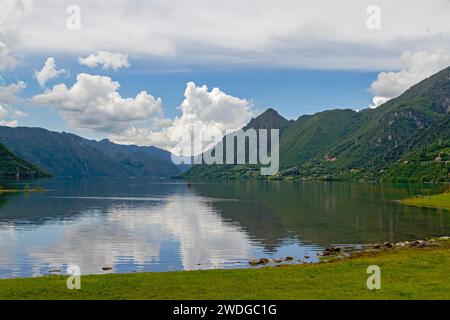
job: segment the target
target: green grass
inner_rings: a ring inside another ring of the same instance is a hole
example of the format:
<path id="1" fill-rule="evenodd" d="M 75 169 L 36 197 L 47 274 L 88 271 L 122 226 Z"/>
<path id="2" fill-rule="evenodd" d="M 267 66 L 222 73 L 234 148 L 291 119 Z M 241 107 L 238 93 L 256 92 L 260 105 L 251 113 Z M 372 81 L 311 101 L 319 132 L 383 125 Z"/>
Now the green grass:
<path id="1" fill-rule="evenodd" d="M 399 249 L 378 253 L 367 253 L 360 256 L 329 263 L 250 269 L 196 271 L 99 275 L 83 276 L 81 280 L 81 290 L 67 290 L 66 285 L 66 277 L 58 276 L 49 276 L 37 278 L 0 280 L 0 299 L 450 299 L 450 249 L 447 247 L 418 249 Z M 381 269 L 381 289 L 373 291 L 367 290 L 366 283 L 368 275 L 366 271 L 369 265 L 378 265 Z"/>
<path id="2" fill-rule="evenodd" d="M 420 196 L 403 200 L 400 202 L 409 205 L 413 205 L 417 206 L 428 207 L 448 209 L 450 210 L 450 193 L 443 193 L 443 194 L 428 196 Z"/>

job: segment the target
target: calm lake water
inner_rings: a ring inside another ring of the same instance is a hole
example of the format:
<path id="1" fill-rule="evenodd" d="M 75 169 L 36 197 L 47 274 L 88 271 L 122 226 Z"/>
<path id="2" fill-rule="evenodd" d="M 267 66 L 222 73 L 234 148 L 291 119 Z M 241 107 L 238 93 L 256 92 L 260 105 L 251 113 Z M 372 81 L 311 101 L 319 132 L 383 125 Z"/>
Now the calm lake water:
<path id="1" fill-rule="evenodd" d="M 80 266 L 82 274 L 105 273 L 101 267 L 111 267 L 118 273 L 216 268 L 237 268 L 248 267 L 248 259 L 264 257 L 273 258 L 291 256 L 311 262 L 317 261 L 316 253 L 331 245 L 344 245 L 417 239 L 438 235 L 450 234 L 450 211 L 419 208 L 401 205 L 395 201 L 412 195 L 442 192 L 448 186 L 428 185 L 389 185 L 310 182 L 296 183 L 274 182 L 206 183 L 188 183 L 184 181 L 123 179 L 50 179 L 29 182 L 2 180 L 0 186 L 22 188 L 27 184 L 47 188 L 48 192 L 23 194 L 0 194 L 0 278 L 25 277 L 48 274 L 50 270 L 60 269 L 62 273 L 71 263 Z"/>

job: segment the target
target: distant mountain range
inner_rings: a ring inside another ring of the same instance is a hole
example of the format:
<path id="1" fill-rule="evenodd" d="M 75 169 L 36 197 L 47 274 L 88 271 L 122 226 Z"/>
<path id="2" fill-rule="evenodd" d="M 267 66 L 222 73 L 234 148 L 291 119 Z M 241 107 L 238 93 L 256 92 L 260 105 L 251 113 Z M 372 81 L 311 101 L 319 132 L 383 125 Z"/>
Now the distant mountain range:
<path id="1" fill-rule="evenodd" d="M 426 181 L 450 181 L 450 67 L 413 86 L 399 97 L 390 101 L 375 109 L 367 109 L 359 112 L 352 110 L 330 110 L 311 115 L 304 115 L 293 121 L 289 121 L 280 116 L 275 110 L 270 109 L 251 121 L 245 128 L 280 128 L 280 173 L 272 179 L 369 180 Z M 260 178 L 258 166 L 250 165 L 194 165 L 183 177 L 190 179 L 237 179 Z"/>
<path id="2" fill-rule="evenodd" d="M 290 121 L 282 117 L 273 109 L 269 109 L 249 122 L 243 129 L 280 129 L 280 172 L 269 179 L 306 180 L 310 179 L 329 180 L 358 180 L 433 181 L 450 181 L 450 67 L 413 86 L 399 97 L 390 101 L 375 109 L 366 109 L 359 112 L 350 109 L 325 111 L 312 115 L 305 115 Z M 180 176 L 189 179 L 245 179 L 262 178 L 258 165 L 194 165 L 186 173 L 188 166 L 177 166 L 172 163 L 170 152 L 158 148 L 116 144 L 108 140 L 97 141 L 85 139 L 74 134 L 53 132 L 40 128 L 14 127 L 0 127 L 0 175 L 8 175 L 43 176 L 50 174 L 57 176 L 92 177 L 165 177 Z"/>
<path id="3" fill-rule="evenodd" d="M 21 167 L 12 160 L 6 163 L 2 155 L 0 160 L 6 164 L 2 168 L 2 175 L 16 174 L 18 170 L 25 175 L 38 175 L 43 172 L 47 172 L 55 176 L 89 177 L 170 177 L 180 174 L 184 168 L 174 165 L 171 161 L 171 156 L 170 152 L 154 147 L 143 147 L 131 145 L 120 145 L 107 140 L 98 141 L 85 139 L 76 135 L 68 133 L 59 133 L 40 128 L 19 127 L 15 128 L 0 126 L 0 143 L 9 150 L 8 152 L 17 159 L 24 159 Z"/>

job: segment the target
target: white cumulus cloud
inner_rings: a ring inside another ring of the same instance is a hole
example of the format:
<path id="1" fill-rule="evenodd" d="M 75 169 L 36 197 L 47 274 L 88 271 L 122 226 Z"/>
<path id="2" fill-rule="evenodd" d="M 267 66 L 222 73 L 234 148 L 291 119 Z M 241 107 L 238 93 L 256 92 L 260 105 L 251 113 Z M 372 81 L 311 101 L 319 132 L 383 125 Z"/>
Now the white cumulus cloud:
<path id="1" fill-rule="evenodd" d="M 34 96 L 30 101 L 35 104 L 51 106 L 60 112 L 63 117 L 73 128 L 84 129 L 88 129 L 100 132 L 121 132 L 126 129 L 135 121 L 145 120 L 154 115 L 158 115 L 162 113 L 162 102 L 160 98 L 155 98 L 147 93 L 146 91 L 142 91 L 133 98 L 125 98 L 120 95 L 118 91 L 120 84 L 109 77 L 105 76 L 93 75 L 82 73 L 77 75 L 77 81 L 70 89 L 64 84 L 55 85 L 51 90 L 47 90 L 42 94 Z"/>
<path id="2" fill-rule="evenodd" d="M 66 70 L 62 69 L 58 70 L 56 67 L 56 63 L 54 58 L 53 57 L 49 57 L 46 61 L 42 69 L 38 71 L 35 71 L 35 77 L 42 88 L 50 79 L 52 79 L 56 78 L 60 75 L 66 73 Z"/>
<path id="3" fill-rule="evenodd" d="M 371 85 L 370 90 L 374 95 L 372 108 L 376 107 L 389 100 L 398 96 L 417 83 L 427 78 L 450 65 L 450 56 L 446 51 L 440 50 L 433 51 L 420 51 L 412 53 L 408 52 L 404 53 L 401 58 L 405 67 L 399 71 L 383 72 L 379 73 L 376 80 Z"/>
<path id="4" fill-rule="evenodd" d="M 245 126 L 254 114 L 252 108 L 250 101 L 232 96 L 225 93 L 218 88 L 214 88 L 209 91 L 207 86 L 197 86 L 194 82 L 189 82 L 184 93 L 184 99 L 179 108 L 181 115 L 173 120 L 163 119 L 160 124 L 160 129 L 156 130 L 148 128 L 131 127 L 121 133 L 111 135 L 109 138 L 114 141 L 119 143 L 145 145 L 154 145 L 168 149 L 175 153 L 181 151 L 173 148 L 180 142 L 180 138 L 187 135 L 193 136 L 194 126 L 200 124 L 202 132 L 213 135 L 223 133 L 227 130 L 236 130 Z"/>
<path id="5" fill-rule="evenodd" d="M 131 67 L 128 60 L 128 56 L 123 54 L 117 53 L 113 53 L 106 51 L 99 51 L 99 52 L 91 54 L 84 58 L 79 56 L 78 61 L 80 64 L 88 66 L 92 68 L 102 65 L 104 69 L 110 69 L 117 70 L 121 68 L 126 68 Z"/>

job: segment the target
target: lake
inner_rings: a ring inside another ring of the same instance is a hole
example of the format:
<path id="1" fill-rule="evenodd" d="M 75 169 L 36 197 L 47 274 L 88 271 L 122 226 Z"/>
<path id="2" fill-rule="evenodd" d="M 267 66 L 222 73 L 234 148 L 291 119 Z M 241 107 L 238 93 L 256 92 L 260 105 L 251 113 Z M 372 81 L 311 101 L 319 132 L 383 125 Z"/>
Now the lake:
<path id="1" fill-rule="evenodd" d="M 274 258 L 292 256 L 305 262 L 316 262 L 318 252 L 332 245 L 350 245 L 389 241 L 411 240 L 450 234 L 450 211 L 420 208 L 401 205 L 395 201 L 417 194 L 428 194 L 441 192 L 449 186 L 437 185 L 388 185 L 361 183 L 303 182 L 298 183 L 278 182 L 189 183 L 178 180 L 103 179 L 69 179 L 55 178 L 32 181 L 1 180 L 0 185 L 23 189 L 27 183 L 30 187 L 41 186 L 49 191 L 41 193 L 0 194 L 0 278 L 27 277 L 49 274 L 50 271 L 66 270 L 68 265 L 74 264 L 80 266 L 82 274 L 108 273 L 101 268 L 110 267 L 118 273 L 248 267 L 249 258 Z"/>

